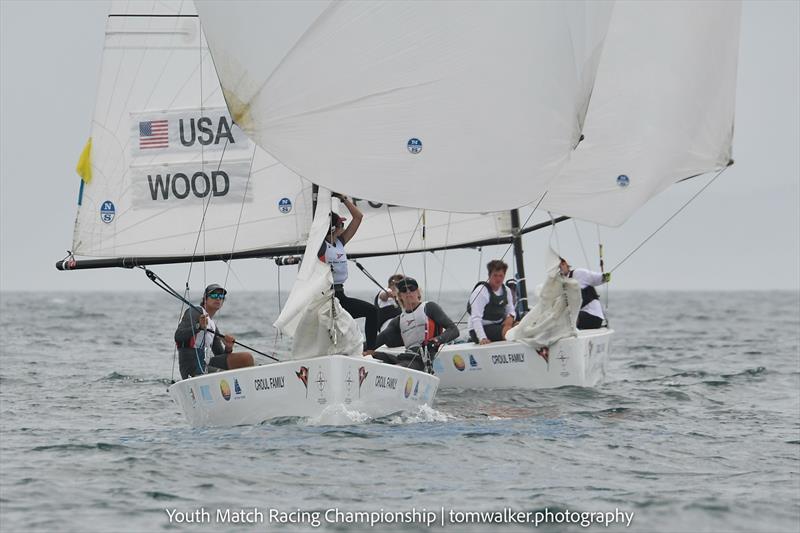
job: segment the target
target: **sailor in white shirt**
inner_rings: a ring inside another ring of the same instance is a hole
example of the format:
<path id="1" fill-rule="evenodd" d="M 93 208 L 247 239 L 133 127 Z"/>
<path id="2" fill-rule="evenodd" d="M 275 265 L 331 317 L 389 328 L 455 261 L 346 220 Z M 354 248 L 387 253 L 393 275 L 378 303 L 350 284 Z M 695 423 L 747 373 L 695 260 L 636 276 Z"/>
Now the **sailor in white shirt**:
<path id="1" fill-rule="evenodd" d="M 505 334 L 513 325 L 516 315 L 511 291 L 503 284 L 508 267 L 502 260 L 492 260 L 487 264 L 488 276 L 488 281 L 479 282 L 472 291 L 466 308 L 470 314 L 469 324 L 470 328 L 470 341 L 485 345 L 493 341 L 505 340 Z"/>
<path id="2" fill-rule="evenodd" d="M 577 325 L 577 329 L 597 329 L 603 327 L 604 315 L 598 294 L 594 287 L 610 281 L 610 273 L 605 273 L 595 272 L 584 269 L 573 269 L 565 259 L 561 258 L 559 266 L 560 271 L 563 276 L 572 278 L 578 281 L 581 290 L 582 302 L 582 306 L 578 316 Z"/>

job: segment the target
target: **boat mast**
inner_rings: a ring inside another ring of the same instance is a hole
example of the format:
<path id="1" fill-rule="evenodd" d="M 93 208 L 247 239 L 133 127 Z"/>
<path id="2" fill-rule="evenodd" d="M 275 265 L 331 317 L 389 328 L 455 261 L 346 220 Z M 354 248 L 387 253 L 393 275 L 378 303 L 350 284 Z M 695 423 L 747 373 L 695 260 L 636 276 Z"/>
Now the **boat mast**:
<path id="1" fill-rule="evenodd" d="M 522 314 L 528 313 L 528 306 L 527 291 L 524 267 L 523 257 L 522 234 L 520 230 L 520 221 L 518 208 L 511 211 L 511 221 L 512 227 L 513 243 L 516 271 L 519 278 L 519 289 L 518 293 L 522 307 Z"/>

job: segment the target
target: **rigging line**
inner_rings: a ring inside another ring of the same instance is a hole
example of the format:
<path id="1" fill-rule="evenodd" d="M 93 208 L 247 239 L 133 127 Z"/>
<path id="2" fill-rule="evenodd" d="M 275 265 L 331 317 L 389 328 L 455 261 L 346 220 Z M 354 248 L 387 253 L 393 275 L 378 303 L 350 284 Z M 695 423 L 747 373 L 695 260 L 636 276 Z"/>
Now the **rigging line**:
<path id="1" fill-rule="evenodd" d="M 256 145 L 253 142 L 253 152 L 251 156 L 250 166 L 246 183 L 245 184 L 243 196 L 237 221 L 235 227 L 235 232 L 231 249 L 231 257 L 235 251 L 236 243 L 240 227 L 243 211 L 249 188 L 249 184 L 252 177 L 252 167 L 255 156 Z M 227 261 L 228 267 L 225 278 L 224 286 L 227 286 L 228 277 L 231 270 L 232 262 L 229 260 Z"/>
<path id="2" fill-rule="evenodd" d="M 720 170 L 714 177 L 699 190 L 687 201 L 672 215 L 626 256 L 615 266 L 608 272 L 612 273 L 637 251 L 676 216 L 707 188 L 731 165 L 729 165 Z"/>
<path id="3" fill-rule="evenodd" d="M 211 202 L 212 195 L 208 195 L 207 201 L 204 202 L 204 208 L 197 234 L 197 236 L 191 256 L 192 260 L 190 263 L 189 271 L 187 275 L 187 282 L 191 275 L 194 258 L 197 254 L 197 250 L 199 243 L 200 235 L 204 233 L 203 229 L 205 225 L 206 214 Z M 222 153 L 218 164 L 217 171 L 221 168 L 221 163 L 224 158 L 225 152 L 229 143 L 229 139 L 226 137 L 225 143 L 223 147 Z M 204 275 L 205 273 L 205 261 L 204 263 Z M 205 240 L 204 245 L 205 247 Z"/>
<path id="4" fill-rule="evenodd" d="M 411 232 L 404 251 L 401 252 L 397 238 L 396 230 L 394 226 L 390 210 L 389 213 L 389 218 L 393 236 L 395 241 L 396 251 L 399 258 L 398 268 L 395 270 L 400 270 L 404 276 L 406 275 L 403 263 L 404 255 L 407 254 L 411 246 L 414 236 L 422 221 L 422 216 L 418 217 L 417 223 Z"/>
<path id="5" fill-rule="evenodd" d="M 596 224 L 597 235 L 598 243 L 599 261 L 601 273 L 604 273 L 604 257 L 602 240 L 600 232 L 600 225 Z M 606 310 L 608 309 L 609 297 L 609 284 L 605 283 L 604 291 L 605 293 L 605 306 Z"/>
<path id="6" fill-rule="evenodd" d="M 449 277 L 455 280 L 459 283 L 460 288 L 464 290 L 468 290 L 468 288 L 463 286 L 460 282 L 457 276 L 448 269 L 447 269 L 443 260 L 439 258 L 440 257 L 433 252 L 433 257 L 438 261 L 439 261 L 442 266 L 442 277 L 446 273 Z M 440 294 L 437 299 L 438 300 L 442 299 Z M 479 264 L 479 273 L 480 271 L 480 262 Z"/>
<path id="7" fill-rule="evenodd" d="M 437 300 L 441 300 L 441 295 L 443 286 L 443 282 L 445 271 L 445 262 L 447 254 L 447 248 L 446 248 L 449 244 L 449 235 L 451 226 L 452 214 L 451 212 L 448 212 L 448 217 L 446 235 L 444 244 L 445 248 L 442 259 L 441 258 L 440 262 L 442 266 L 440 273 L 440 282 L 439 284 Z M 434 252 L 434 257 L 438 259 L 438 258 Z"/>
<path id="8" fill-rule="evenodd" d="M 423 209 L 422 218 L 422 231 L 421 235 L 422 239 L 422 248 L 425 249 L 426 247 L 426 233 L 427 225 L 426 214 L 427 210 Z M 427 271 L 427 254 L 423 253 L 423 277 L 424 285 L 427 289 L 428 286 Z"/>
<path id="9" fill-rule="evenodd" d="M 578 240 L 581 248 L 582 253 L 584 257 L 585 264 L 588 268 L 590 264 L 588 257 L 576 220 L 574 218 L 572 219 Z"/>
<path id="10" fill-rule="evenodd" d="M 549 191 L 545 191 L 540 198 L 534 207 L 534 208 L 525 221 L 520 227 L 521 228 L 525 227 L 536 211 L 545 197 Z M 514 242 L 510 243 L 501 257 L 502 261 L 508 253 L 513 247 L 513 243 Z M 551 217 L 551 221 L 554 227 L 556 222 L 552 222 L 552 215 Z M 520 231 L 519 229 L 516 231 Z"/>
<path id="11" fill-rule="evenodd" d="M 556 242 L 556 246 L 558 255 L 561 256 L 562 252 L 558 235 L 555 221 L 551 213 L 548 210 L 548 214 L 550 218 L 551 222 L 552 229 L 550 237 L 550 241 L 549 243 L 552 250 L 552 242 L 553 236 L 555 236 Z"/>
<path id="12" fill-rule="evenodd" d="M 142 266 L 137 268 L 143 269 L 149 279 L 159 288 L 163 290 L 172 296 L 178 299 L 198 312 L 205 313 L 205 310 L 200 306 L 191 303 L 190 301 L 179 294 L 161 278 L 153 272 L 145 267 Z M 275 357 L 265 353 L 242 343 L 238 341 L 234 340 L 234 344 L 241 346 L 258 354 L 267 357 L 276 361 L 280 361 Z M 224 338 L 224 334 L 217 330 L 212 332 L 214 336 Z"/>

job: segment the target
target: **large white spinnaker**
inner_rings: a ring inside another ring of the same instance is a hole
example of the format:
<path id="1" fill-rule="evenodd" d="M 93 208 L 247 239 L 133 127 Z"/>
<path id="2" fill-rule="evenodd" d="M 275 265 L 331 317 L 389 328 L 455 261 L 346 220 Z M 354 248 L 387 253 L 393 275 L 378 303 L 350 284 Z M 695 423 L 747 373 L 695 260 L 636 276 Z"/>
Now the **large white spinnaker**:
<path id="1" fill-rule="evenodd" d="M 129 257 L 203 256 L 274 247 L 304 245 L 311 216 L 311 186 L 252 143 L 231 120 L 192 2 L 116 2 L 108 19 L 97 98 L 91 130 L 91 179 L 82 183 L 72 249 L 75 255 L 106 258 Z"/>
<path id="2" fill-rule="evenodd" d="M 422 3 L 346 2 L 305 4 L 301 15 L 274 3 L 203 3 L 200 8 L 230 109 L 253 139 L 292 169 L 324 186 L 383 202 L 461 212 L 503 211 L 533 202 L 547 191 L 542 207 L 550 211 L 607 225 L 620 225 L 647 200 L 676 181 L 724 168 L 731 160 L 740 2 L 635 2 Z M 260 20 L 291 20 L 275 41 L 271 32 L 259 31 Z"/>
<path id="3" fill-rule="evenodd" d="M 541 206 L 549 211 L 612 226 L 620 225 L 648 200 L 675 182 L 694 176 L 723 169 L 731 162 L 741 4 L 737 1 L 616 2 L 605 42 L 583 131 L 585 137 L 562 172 L 552 183 Z"/>
<path id="4" fill-rule="evenodd" d="M 567 162 L 578 138 L 611 3 L 521 2 L 438 2 L 352 1 L 286 4 L 279 2 L 199 2 L 198 6 L 232 117 L 254 141 L 300 175 L 333 190 L 379 202 L 457 212 L 480 213 L 515 208 L 535 200 Z"/>

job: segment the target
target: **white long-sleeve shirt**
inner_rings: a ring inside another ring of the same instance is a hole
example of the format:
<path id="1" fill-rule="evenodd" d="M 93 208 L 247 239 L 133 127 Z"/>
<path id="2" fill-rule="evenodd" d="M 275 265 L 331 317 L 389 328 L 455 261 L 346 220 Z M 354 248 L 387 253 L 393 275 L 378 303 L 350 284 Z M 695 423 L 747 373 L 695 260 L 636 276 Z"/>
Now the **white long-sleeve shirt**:
<path id="1" fill-rule="evenodd" d="M 573 279 L 577 280 L 581 289 L 590 286 L 596 287 L 603 284 L 603 274 L 601 273 L 578 268 L 573 270 L 571 276 Z M 593 300 L 580 310 L 603 319 L 604 315 L 599 298 Z"/>
<path id="2" fill-rule="evenodd" d="M 480 285 L 473 290 L 470 296 L 471 313 L 469 323 L 470 329 L 474 330 L 478 339 L 482 339 L 487 338 L 483 325 L 502 323 L 506 316 L 515 316 L 513 297 L 511 290 L 503 286 L 493 292 L 498 296 L 502 296 L 504 288 L 507 292 L 507 303 L 505 307 L 505 316 L 499 320 L 495 321 L 484 320 L 482 317 L 486 306 L 490 302 L 489 293 L 489 289 L 484 285 Z"/>

